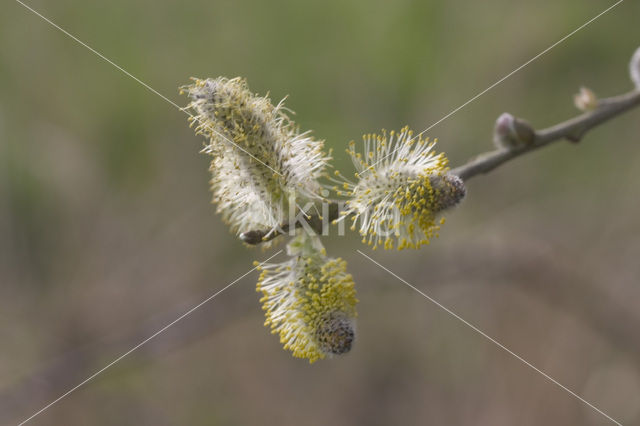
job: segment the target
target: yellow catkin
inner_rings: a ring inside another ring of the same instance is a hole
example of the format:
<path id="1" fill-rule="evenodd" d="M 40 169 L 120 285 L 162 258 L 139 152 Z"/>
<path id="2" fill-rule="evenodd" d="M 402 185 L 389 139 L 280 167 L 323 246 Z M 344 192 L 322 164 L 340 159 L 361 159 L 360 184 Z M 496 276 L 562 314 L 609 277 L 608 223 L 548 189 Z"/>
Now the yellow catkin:
<path id="1" fill-rule="evenodd" d="M 269 264 L 261 266 L 261 273 L 256 290 L 262 293 L 261 301 L 266 318 L 265 325 L 270 327 L 273 333 L 278 334 L 285 349 L 291 351 L 294 357 L 305 358 L 312 363 L 329 355 L 338 355 L 349 351 L 355 337 L 354 333 L 353 322 L 357 314 L 355 308 L 357 302 L 354 283 L 351 275 L 346 272 L 346 262 L 338 258 L 328 258 L 317 240 L 310 242 L 311 237 L 303 235 L 296 238 L 290 246 L 298 244 L 302 247 L 292 258 L 283 264 Z"/>
<path id="2" fill-rule="evenodd" d="M 375 248 L 380 246 L 389 249 L 418 248 L 437 236 L 440 226 L 445 222 L 437 217 L 442 211 L 457 204 L 465 195 L 464 183 L 458 177 L 448 174 L 448 161 L 443 153 L 435 154 L 432 150 L 435 143 L 421 137 L 414 137 L 412 132 L 406 127 L 399 132 L 389 132 L 383 131 L 381 135 L 368 134 L 363 137 L 364 153 L 356 152 L 355 143 L 351 142 L 347 150 L 356 168 L 357 183 L 353 183 L 345 180 L 342 187 L 347 190 L 347 210 L 344 215 L 354 215 L 354 228 L 359 223 L 359 231 L 363 237 L 363 241 Z"/>

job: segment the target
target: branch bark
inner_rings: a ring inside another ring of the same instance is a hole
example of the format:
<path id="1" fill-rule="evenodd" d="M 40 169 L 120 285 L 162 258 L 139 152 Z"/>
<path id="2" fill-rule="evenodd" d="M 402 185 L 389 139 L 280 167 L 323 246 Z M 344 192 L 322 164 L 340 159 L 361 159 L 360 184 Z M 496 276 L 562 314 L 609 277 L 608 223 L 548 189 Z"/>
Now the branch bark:
<path id="1" fill-rule="evenodd" d="M 580 141 L 589 130 L 619 115 L 640 105 L 640 89 L 622 95 L 600 100 L 596 109 L 548 128 L 536 131 L 532 143 L 518 148 L 501 148 L 479 155 L 462 165 L 451 170 L 451 174 L 455 174 L 465 181 L 477 175 L 487 173 L 510 160 L 532 151 L 549 145 L 554 142 L 566 139 L 575 143 Z"/>

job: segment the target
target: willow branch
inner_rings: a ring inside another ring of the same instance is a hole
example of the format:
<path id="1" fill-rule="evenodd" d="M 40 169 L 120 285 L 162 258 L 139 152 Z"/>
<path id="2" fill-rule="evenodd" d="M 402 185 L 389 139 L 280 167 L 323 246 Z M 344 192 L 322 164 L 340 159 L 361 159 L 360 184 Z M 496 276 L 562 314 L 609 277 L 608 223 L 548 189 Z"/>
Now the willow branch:
<path id="1" fill-rule="evenodd" d="M 588 131 L 640 105 L 640 88 L 621 95 L 599 100 L 595 109 L 547 128 L 539 130 L 527 129 L 530 133 L 528 141 L 518 146 L 510 147 L 500 147 L 471 159 L 466 163 L 451 170 L 450 173 L 458 176 L 464 181 L 478 175 L 488 173 L 503 164 L 517 157 L 549 145 L 555 142 L 565 140 L 575 143 L 579 142 Z M 271 240 L 282 234 L 286 233 L 291 229 L 291 224 L 285 223 L 277 230 L 254 230 L 246 232 L 240 235 L 240 239 L 249 245 L 254 245 Z M 312 213 L 307 219 L 307 223 L 318 233 L 322 228 L 323 218 L 326 224 L 339 218 L 338 201 L 333 200 L 329 202 L 329 210 L 328 219 Z M 298 228 L 303 226 L 299 221 L 293 225 Z M 519 120 L 526 126 L 526 122 Z"/>
<path id="2" fill-rule="evenodd" d="M 460 166 L 453 169 L 451 173 L 456 174 L 465 181 L 476 175 L 488 173 L 506 162 L 522 155 L 562 140 L 568 140 L 575 143 L 579 142 L 589 130 L 640 105 L 640 90 L 635 90 L 622 95 L 600 100 L 596 109 L 545 129 L 535 131 L 533 139 L 529 144 L 515 148 L 500 148 L 480 155 Z"/>
<path id="3" fill-rule="evenodd" d="M 290 231 L 293 225 L 294 228 L 300 228 L 304 225 L 297 220 L 294 224 L 288 223 L 283 223 L 275 230 L 254 230 L 246 232 L 240 234 L 239 238 L 248 245 L 255 245 L 273 240 L 273 239 Z M 327 200 L 328 206 L 328 213 L 326 218 L 318 214 L 309 214 L 306 218 L 306 223 L 312 230 L 318 234 L 322 233 L 324 225 L 332 222 L 340 217 L 340 207 L 341 203 L 337 200 Z"/>

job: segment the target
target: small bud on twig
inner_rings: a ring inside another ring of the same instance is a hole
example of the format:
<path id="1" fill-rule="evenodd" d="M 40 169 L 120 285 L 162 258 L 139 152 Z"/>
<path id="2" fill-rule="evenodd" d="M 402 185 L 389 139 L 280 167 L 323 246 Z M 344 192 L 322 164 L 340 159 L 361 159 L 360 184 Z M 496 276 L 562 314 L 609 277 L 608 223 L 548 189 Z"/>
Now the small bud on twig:
<path id="1" fill-rule="evenodd" d="M 588 112 L 595 110 L 598 106 L 598 101 L 597 97 L 593 91 L 586 87 L 581 87 L 579 92 L 574 95 L 574 104 L 579 111 Z"/>
<path id="2" fill-rule="evenodd" d="M 503 113 L 496 121 L 494 132 L 494 142 L 497 147 L 511 149 L 528 145 L 534 142 L 535 136 L 535 131 L 529 123 L 523 120 L 519 119 L 508 113 Z"/>
<path id="3" fill-rule="evenodd" d="M 630 64 L 630 76 L 637 90 L 640 90 L 640 48 L 638 48 L 633 55 Z"/>
<path id="4" fill-rule="evenodd" d="M 239 234 L 240 240 L 247 244 L 252 245 L 256 245 L 263 241 L 265 234 L 264 232 L 257 230 L 253 230 L 245 232 Z"/>

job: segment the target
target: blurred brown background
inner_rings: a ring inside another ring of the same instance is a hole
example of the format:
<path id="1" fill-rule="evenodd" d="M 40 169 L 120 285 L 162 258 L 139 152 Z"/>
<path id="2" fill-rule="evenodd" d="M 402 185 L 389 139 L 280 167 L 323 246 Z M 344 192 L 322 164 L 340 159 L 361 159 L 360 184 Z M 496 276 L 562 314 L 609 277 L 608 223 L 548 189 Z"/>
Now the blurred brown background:
<path id="1" fill-rule="evenodd" d="M 246 249 L 229 233 L 209 203 L 207 158 L 197 153 L 203 141 L 188 128 L 185 115 L 11 0 L 0 5 L 0 392 L 0 424 L 17 424 L 148 336 L 273 253 Z M 605 425 L 609 421 L 356 253 L 360 240 L 354 236 L 328 238 L 328 253 L 348 259 L 360 298 L 357 344 L 348 356 L 313 364 L 292 358 L 263 326 L 254 273 L 34 419 L 33 425 Z M 148 0 L 99 2 L 30 0 L 30 5 L 182 106 L 176 89 L 191 76 L 245 76 L 253 90 L 277 101 L 286 95 L 301 127 L 328 141 L 340 169 L 351 171 L 344 147 L 363 133 L 409 125 L 419 132 L 613 3 L 606 1 L 348 1 L 243 0 L 162 2 Z M 469 183 L 467 200 L 449 216 L 439 241 L 417 252 L 372 252 L 373 257 L 624 424 L 640 424 L 640 264 L 640 198 L 640 111 L 634 111 L 591 132 L 581 145 L 560 144 L 522 158 Z M 606 97 L 629 90 L 627 60 L 640 43 L 640 4 L 628 0 L 430 132 L 455 165 L 490 147 L 493 121 L 506 110 L 543 128 L 576 114 L 571 98 L 581 84 Z"/>

